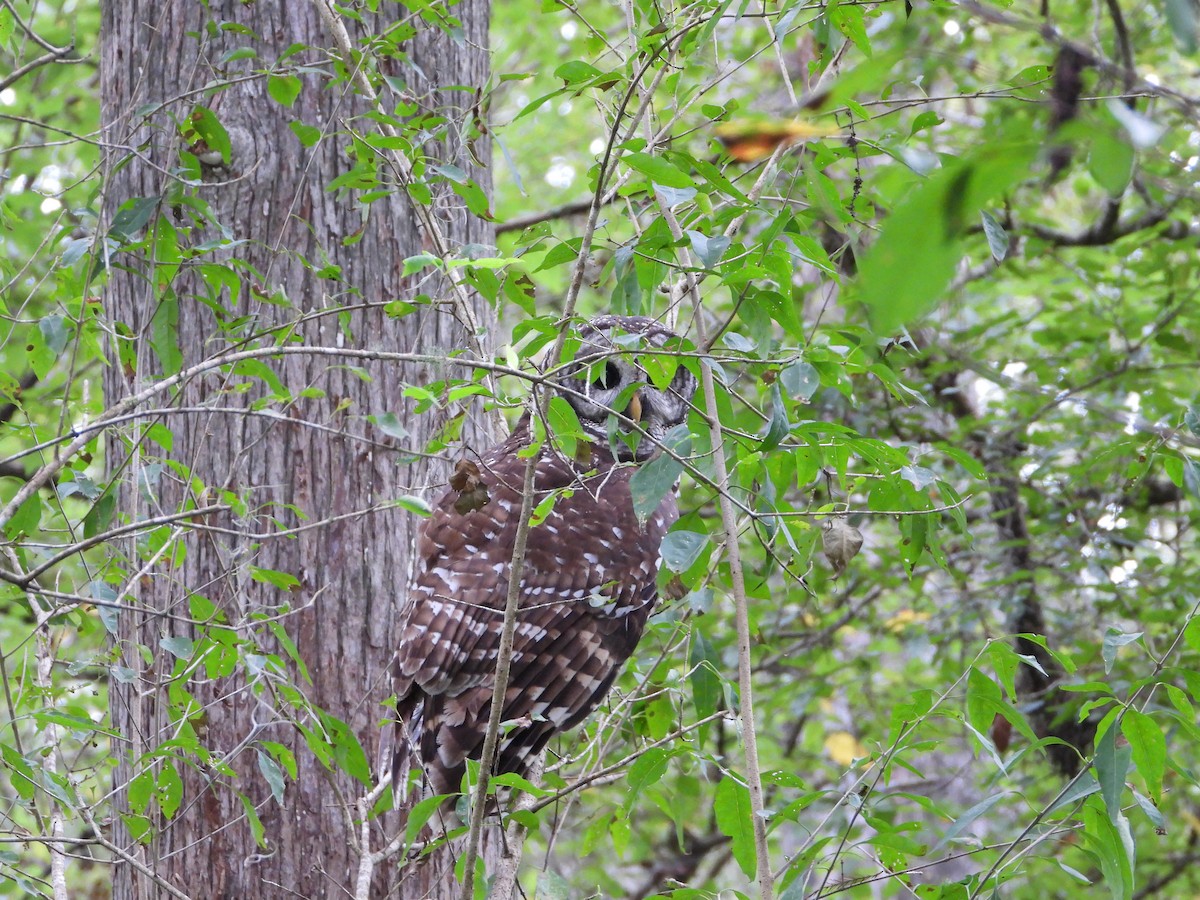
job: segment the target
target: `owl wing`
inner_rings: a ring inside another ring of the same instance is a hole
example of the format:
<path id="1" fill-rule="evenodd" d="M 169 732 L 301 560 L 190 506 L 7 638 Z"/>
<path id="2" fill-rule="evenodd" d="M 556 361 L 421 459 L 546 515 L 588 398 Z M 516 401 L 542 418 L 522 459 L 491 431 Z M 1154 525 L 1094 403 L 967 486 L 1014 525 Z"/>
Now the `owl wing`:
<path id="1" fill-rule="evenodd" d="M 633 469 L 615 465 L 599 451 L 596 472 L 582 477 L 571 462 L 548 452 L 539 458 L 534 477 L 535 504 L 556 491 L 554 507 L 529 534 L 520 587 L 520 604 L 502 721 L 519 723 L 505 732 L 496 770 L 523 772 L 554 733 L 574 726 L 600 702 L 637 643 L 655 600 L 659 544 L 676 515 L 673 497 L 669 497 L 643 527 L 633 513 L 629 482 Z M 479 758 L 486 730 L 521 502 L 520 488 L 526 463 L 516 452 L 528 439 L 519 427 L 510 440 L 479 460 L 479 477 L 487 496 L 478 508 L 462 510 L 459 492 L 449 491 L 437 504 L 419 540 L 418 571 L 408 595 L 393 673 L 399 718 L 393 771 L 399 789 L 415 747 L 434 794 L 457 791 L 467 758 Z"/>

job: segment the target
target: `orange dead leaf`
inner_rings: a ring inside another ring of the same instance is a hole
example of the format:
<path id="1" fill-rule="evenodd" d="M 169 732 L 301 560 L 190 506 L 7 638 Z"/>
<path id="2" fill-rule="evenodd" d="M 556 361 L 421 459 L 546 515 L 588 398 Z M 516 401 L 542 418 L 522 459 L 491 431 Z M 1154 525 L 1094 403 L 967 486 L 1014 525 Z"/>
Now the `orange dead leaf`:
<path id="1" fill-rule="evenodd" d="M 791 144 L 815 138 L 828 137 L 838 134 L 838 129 L 833 126 L 818 124 L 801 120 L 781 121 L 761 119 L 741 119 L 722 123 L 716 127 L 715 134 L 729 155 L 735 160 L 741 162 L 753 162 L 770 156 L 780 145 Z"/>

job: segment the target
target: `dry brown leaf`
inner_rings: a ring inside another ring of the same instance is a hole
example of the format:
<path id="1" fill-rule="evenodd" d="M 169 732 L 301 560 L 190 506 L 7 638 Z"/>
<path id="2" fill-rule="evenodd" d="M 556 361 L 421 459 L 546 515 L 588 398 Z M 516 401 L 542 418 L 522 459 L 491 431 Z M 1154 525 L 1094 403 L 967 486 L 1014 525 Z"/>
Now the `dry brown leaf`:
<path id="1" fill-rule="evenodd" d="M 486 486 L 483 482 L 478 465 L 473 461 L 465 459 L 459 461 L 449 481 L 451 488 L 459 493 L 454 503 L 454 508 L 459 514 L 464 515 L 480 508 L 488 502 L 489 496 Z"/>
<path id="2" fill-rule="evenodd" d="M 863 535 L 857 528 L 851 525 L 843 517 L 827 519 L 823 527 L 823 552 L 834 569 L 835 577 L 845 571 L 847 565 L 859 552 L 863 543 Z"/>

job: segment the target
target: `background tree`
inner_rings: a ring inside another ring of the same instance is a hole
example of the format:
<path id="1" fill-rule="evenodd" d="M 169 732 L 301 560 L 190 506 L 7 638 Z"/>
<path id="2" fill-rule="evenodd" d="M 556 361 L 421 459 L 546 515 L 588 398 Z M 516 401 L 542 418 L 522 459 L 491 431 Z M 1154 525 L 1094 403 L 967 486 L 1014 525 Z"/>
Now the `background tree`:
<path id="1" fill-rule="evenodd" d="M 185 84 L 168 87 L 121 59 L 133 99 L 98 118 L 94 6 L 79 5 L 75 47 L 55 3 L 0 3 L 0 40 L 12 75 L 0 77 L 5 222 L 0 451 L 4 599 L 4 824 L 14 848 L 0 866 L 29 892 L 106 891 L 107 861 L 171 877 L 178 859 L 210 859 L 266 892 L 293 870 L 312 894 L 352 879 L 364 817 L 380 880 L 423 872 L 453 894 L 463 873 L 415 863 L 400 845 L 408 834 L 367 772 L 388 687 L 329 674 L 382 672 L 408 517 L 375 506 L 437 490 L 436 464 L 482 444 L 465 410 L 523 403 L 527 378 L 551 366 L 565 319 L 602 310 L 663 315 L 687 338 L 677 357 L 705 380 L 689 432 L 641 483 L 647 504 L 682 472 L 684 516 L 664 546 L 666 602 L 608 702 L 585 727 L 553 744 L 541 786 L 520 784 L 506 823 L 527 896 L 984 896 L 1182 896 L 1197 891 L 1196 706 L 1200 695 L 1195 532 L 1200 453 L 1195 292 L 1195 4 L 1054 3 L 1039 11 L 976 3 L 560 4 L 504 0 L 492 27 L 493 79 L 442 77 L 410 30 L 446 33 L 452 52 L 482 60 L 474 7 L 342 7 L 350 48 L 308 8 L 172 6 L 153 28 L 109 50 L 192 54 Z M 461 276 L 499 317 L 494 347 L 472 348 L 445 327 L 468 316 L 443 272 Z M 433 203 L 451 243 L 408 243 L 401 194 Z M 498 238 L 456 230 L 486 212 L 488 137 L 494 137 Z M 373 603 L 357 656 L 349 614 L 318 630 L 326 613 Z M 105 364 L 113 400 L 160 385 L 128 408 L 105 403 L 93 379 Z M 319 822 L 331 844 L 300 852 L 306 822 Z M 102 155 L 114 161 L 107 182 L 89 173 Z M 470 86 L 429 100 L 431 83 Z M 100 288 L 127 303 L 110 317 Z"/>

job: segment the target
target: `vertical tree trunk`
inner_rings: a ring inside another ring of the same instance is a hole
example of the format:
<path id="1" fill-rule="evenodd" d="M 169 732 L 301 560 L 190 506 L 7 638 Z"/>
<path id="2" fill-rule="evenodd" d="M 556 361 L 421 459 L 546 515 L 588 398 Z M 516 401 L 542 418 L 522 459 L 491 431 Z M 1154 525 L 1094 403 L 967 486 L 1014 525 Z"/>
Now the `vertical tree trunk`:
<path id="1" fill-rule="evenodd" d="M 400 509 L 377 507 L 405 494 L 437 490 L 445 469 L 397 448 L 421 448 L 459 409 L 415 416 L 402 386 L 470 374 L 466 369 L 312 355 L 290 355 L 206 372 L 148 400 L 142 410 L 175 407 L 178 412 L 141 420 L 108 438 L 119 524 L 217 504 L 231 509 L 139 532 L 122 548 L 119 589 L 132 578 L 127 601 L 146 610 L 119 614 L 115 649 L 128 682 L 111 684 L 112 727 L 119 733 L 113 840 L 128 856 L 118 865 L 113 895 L 122 900 L 170 895 L 164 883 L 195 897 L 344 897 L 354 890 L 360 858 L 355 802 L 366 789 L 337 765 L 356 760 L 333 719 L 345 721 L 364 749 L 373 772 L 390 683 L 386 675 L 416 522 Z M 122 241 L 126 223 L 113 232 L 105 305 L 114 350 L 104 383 L 110 405 L 226 350 L 281 345 L 447 354 L 467 346 L 464 328 L 436 302 L 400 319 L 385 316 L 381 302 L 412 299 L 419 276 L 402 277 L 402 260 L 427 249 L 402 188 L 364 207 L 357 191 L 327 190 L 355 161 L 347 129 L 375 136 L 368 104 L 347 81 L 322 76 L 338 69 L 319 48 L 335 46 L 314 3 L 231 0 L 103 3 L 103 127 L 111 149 L 104 204 L 106 229 L 131 198 L 162 198 L 144 227 L 148 243 Z M 346 23 L 355 42 L 369 34 L 404 38 L 408 19 L 419 31 L 379 68 L 401 79 L 422 110 L 450 119 L 422 150 L 464 170 L 487 192 L 490 179 L 463 148 L 474 94 L 447 86 L 481 87 L 486 79 L 487 0 L 468 0 L 452 8 L 465 32 L 454 38 L 389 3 L 384 16 Z M 469 214 L 444 183 L 432 184 L 435 213 L 452 245 L 494 243 L 491 225 Z M 212 111 L 229 135 L 230 159 L 196 144 L 187 124 L 206 129 L 202 106 Z M 450 896 L 445 865 L 432 865 L 421 878 L 439 882 L 403 888 L 403 896 Z M 183 149 L 205 160 L 199 187 L 178 181 Z M 290 108 L 271 98 L 265 69 L 277 66 L 276 96 L 287 100 L 290 75 L 298 73 L 302 87 Z M 394 860 L 376 868 L 372 896 L 382 896 L 397 879 Z M 320 130 L 321 140 L 305 147 L 289 125 L 294 122 Z M 408 433 L 373 426 L 365 417 L 391 413 Z M 206 253 L 199 246 L 223 233 L 237 244 Z M 186 622 L 207 617 L 211 602 L 227 629 Z M 287 784 L 280 804 L 268 779 L 279 769 Z M 280 625 L 293 642 L 305 676 L 276 631 Z M 223 282 L 204 262 L 223 266 L 240 280 Z M 173 238 L 185 251 L 179 271 L 171 269 Z M 418 290 L 440 300 L 447 287 L 426 282 Z M 465 441 L 482 443 L 468 415 Z M 385 842 L 387 829 L 373 828 L 373 849 Z M 474 146 L 476 158 L 487 159 L 486 138 Z M 262 821 L 257 841 L 248 808 Z M 281 744 L 296 757 L 293 777 Z M 326 741 L 334 759 L 318 759 Z M 400 94 L 384 93 L 389 111 Z"/>

